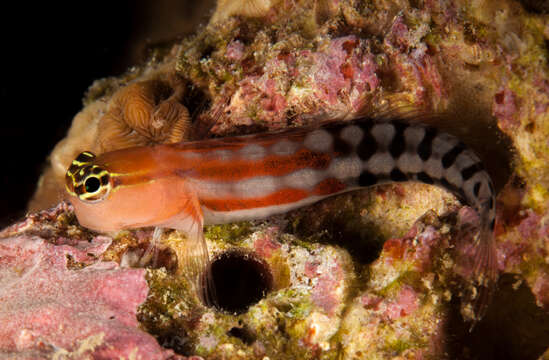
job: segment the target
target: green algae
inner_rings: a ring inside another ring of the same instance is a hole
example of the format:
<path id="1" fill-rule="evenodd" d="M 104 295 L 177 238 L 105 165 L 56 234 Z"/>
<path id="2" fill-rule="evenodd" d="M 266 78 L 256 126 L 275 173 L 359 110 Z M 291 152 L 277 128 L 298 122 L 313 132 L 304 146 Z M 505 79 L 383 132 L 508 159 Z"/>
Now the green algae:
<path id="1" fill-rule="evenodd" d="M 404 351 L 409 349 L 418 347 L 417 344 L 414 344 L 404 340 L 405 339 L 390 339 L 387 344 L 385 350 L 386 351 L 395 355 L 399 355 L 403 353 Z"/>
<path id="2" fill-rule="evenodd" d="M 204 233 L 205 237 L 213 241 L 221 241 L 233 245 L 237 245 L 241 244 L 244 239 L 253 233 L 253 225 L 249 222 L 238 222 L 240 223 L 235 223 L 216 225 L 210 225 L 204 227 Z"/>
<path id="3" fill-rule="evenodd" d="M 396 295 L 402 287 L 404 285 L 408 285 L 414 287 L 412 288 L 418 287 L 421 283 L 423 276 L 420 272 L 416 271 L 405 270 L 402 272 L 400 272 L 398 277 L 389 283 L 385 287 L 375 292 L 379 295 L 383 297 L 391 297 Z"/>
<path id="4" fill-rule="evenodd" d="M 282 254 L 280 250 L 277 250 L 269 257 L 268 262 L 271 267 L 271 271 L 273 276 L 273 286 L 274 290 L 286 288 L 291 285 L 291 270 L 286 257 Z"/>
<path id="5" fill-rule="evenodd" d="M 202 314 L 204 309 L 189 283 L 186 281 L 185 277 L 179 277 L 168 274 L 164 268 L 159 269 L 148 269 L 146 275 L 147 281 L 149 285 L 149 293 L 146 301 L 139 307 L 137 315 L 138 319 L 143 327 L 150 333 L 160 338 L 175 336 L 185 337 L 190 327 L 190 323 Z M 186 351 L 191 350 L 187 348 Z"/>

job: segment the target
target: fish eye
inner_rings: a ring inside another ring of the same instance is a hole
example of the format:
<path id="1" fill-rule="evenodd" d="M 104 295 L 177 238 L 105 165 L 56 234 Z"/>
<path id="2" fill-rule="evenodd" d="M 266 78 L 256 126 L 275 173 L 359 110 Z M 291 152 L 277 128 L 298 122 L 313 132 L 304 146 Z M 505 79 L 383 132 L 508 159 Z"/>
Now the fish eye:
<path id="1" fill-rule="evenodd" d="M 98 178 L 94 176 L 91 176 L 86 179 L 84 184 L 86 192 L 89 193 L 93 193 L 97 192 L 100 188 L 101 184 L 99 179 Z"/>
<path id="2" fill-rule="evenodd" d="M 82 180 L 75 188 L 75 192 L 79 199 L 85 202 L 94 203 L 102 200 L 109 194 L 112 187 L 110 179 L 110 174 L 104 169 L 95 165 L 84 169 L 86 174 L 86 175 Z"/>
<path id="3" fill-rule="evenodd" d="M 79 155 L 72 163 L 66 173 L 65 180 L 65 186 L 68 193 L 79 198 L 82 202 L 93 203 L 103 200 L 110 192 L 112 188 L 112 183 L 109 171 L 103 165 L 93 164 L 96 158 L 93 153 L 86 151 Z"/>
<path id="4" fill-rule="evenodd" d="M 107 169 L 99 165 L 89 164 L 83 164 L 68 171 L 66 177 L 66 187 L 68 192 L 83 201 L 89 203 L 94 203 L 103 200 L 110 192 L 112 188 L 112 183 L 110 174 Z"/>

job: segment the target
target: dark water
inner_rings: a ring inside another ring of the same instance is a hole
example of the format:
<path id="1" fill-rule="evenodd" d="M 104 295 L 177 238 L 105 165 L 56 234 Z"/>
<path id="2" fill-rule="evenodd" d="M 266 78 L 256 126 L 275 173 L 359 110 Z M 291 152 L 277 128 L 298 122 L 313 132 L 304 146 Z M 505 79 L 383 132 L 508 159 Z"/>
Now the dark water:
<path id="1" fill-rule="evenodd" d="M 64 137 L 73 117 L 82 107 L 82 99 L 87 88 L 95 79 L 120 73 L 126 68 L 124 54 L 131 29 L 132 14 L 129 10 L 131 1 L 99 2 L 78 6 L 64 6 L 54 3 L 44 3 L 37 6 L 38 2 L 18 5 L 12 3 L 3 9 L 2 34 L 2 78 L 0 82 L 0 104 L 2 111 L 0 121 L 0 146 L 2 157 L 0 172 L 0 227 L 24 215 L 26 204 L 33 192 L 48 155 L 55 144 Z"/>
<path id="2" fill-rule="evenodd" d="M 123 0 L 111 1 L 101 0 L 90 2 L 76 2 L 71 6 L 47 2 L 11 2 L 3 5 L 0 24 L 2 69 L 0 83 L 0 153 L 2 157 L 0 168 L 0 227 L 11 223 L 24 215 L 27 202 L 32 195 L 47 158 L 56 143 L 64 137 L 74 115 L 82 109 L 82 99 L 87 89 L 94 80 L 122 74 L 131 66 L 139 64 L 148 57 L 147 49 L 151 44 L 160 43 L 193 32 L 197 25 L 206 21 L 211 11 L 213 0 L 199 2 L 174 0 Z"/>

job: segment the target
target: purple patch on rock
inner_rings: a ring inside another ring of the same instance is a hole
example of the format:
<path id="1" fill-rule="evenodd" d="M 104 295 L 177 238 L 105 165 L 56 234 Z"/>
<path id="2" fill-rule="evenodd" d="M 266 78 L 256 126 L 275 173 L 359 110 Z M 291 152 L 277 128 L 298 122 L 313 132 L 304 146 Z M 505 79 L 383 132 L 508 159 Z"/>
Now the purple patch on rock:
<path id="1" fill-rule="evenodd" d="M 519 125 L 518 120 L 516 116 L 518 110 L 516 94 L 508 88 L 504 88 L 495 94 L 493 103 L 492 108 L 493 115 L 497 117 L 499 125 L 503 129 L 510 129 L 514 127 Z"/>
<path id="2" fill-rule="evenodd" d="M 532 291 L 535 295 L 538 306 L 542 306 L 547 307 L 549 306 L 549 274 L 541 273 L 537 278 L 534 283 L 532 287 Z"/>
<path id="3" fill-rule="evenodd" d="M 258 255 L 264 258 L 268 258 L 276 251 L 281 248 L 281 244 L 273 237 L 277 230 L 276 228 L 272 228 L 261 237 L 254 242 L 254 249 Z"/>
<path id="4" fill-rule="evenodd" d="M 539 225 L 540 220 L 540 216 L 536 214 L 532 209 L 526 210 L 527 216 L 522 220 L 518 226 L 518 230 L 520 234 L 523 239 L 527 239 L 532 237 L 536 235 L 536 233 L 540 230 Z"/>
<path id="5" fill-rule="evenodd" d="M 96 262 L 87 252 L 98 250 L 106 245 L 103 237 L 94 238 L 87 248 L 80 249 L 67 245 L 54 245 L 38 237 L 20 236 L 0 240 L 0 338 L 0 355 L 31 358 L 38 353 L 43 357 L 65 356 L 70 357 L 155 359 L 175 358 L 173 352 L 164 350 L 151 335 L 139 329 L 136 314 L 137 308 L 146 298 L 148 291 L 143 269 L 123 269 L 113 262 Z M 68 258 L 90 266 L 74 270 L 68 268 Z"/>
<path id="6" fill-rule="evenodd" d="M 241 41 L 236 40 L 232 40 L 227 46 L 226 52 L 225 53 L 225 57 L 230 60 L 234 61 L 238 61 L 242 59 L 244 55 L 244 46 Z"/>
<path id="7" fill-rule="evenodd" d="M 329 271 L 320 271 L 318 263 L 312 262 L 308 262 L 305 266 L 305 275 L 312 279 L 314 277 L 317 281 L 313 287 L 311 297 L 312 302 L 321 308 L 329 315 L 333 315 L 338 305 L 342 299 L 335 293 L 343 277 L 343 271 L 339 264 L 336 264 L 330 267 Z"/>
<path id="8" fill-rule="evenodd" d="M 433 253 L 439 244 L 441 237 L 440 233 L 433 226 L 428 226 L 419 233 L 417 223 L 401 238 L 395 238 L 387 240 L 384 244 L 383 251 L 385 260 L 390 265 L 396 260 L 400 260 L 409 261 L 414 264 L 417 270 L 422 271 L 429 269 L 432 265 Z"/>
<path id="9" fill-rule="evenodd" d="M 314 64 L 313 78 L 314 82 L 313 86 L 316 97 L 325 103 L 329 106 L 335 106 L 346 97 L 357 100 L 352 102 L 352 105 L 358 105 L 365 92 L 371 92 L 377 88 L 380 82 L 376 73 L 377 67 L 374 62 L 372 54 L 365 50 L 366 45 L 366 41 L 353 36 L 347 36 L 332 40 L 326 51 L 314 53 L 306 52 L 302 52 L 302 57 L 306 59 L 310 57 Z"/>
<path id="10" fill-rule="evenodd" d="M 503 241 L 497 244 L 497 259 L 498 269 L 501 271 L 512 271 L 516 267 L 520 265 L 523 261 L 523 255 L 531 251 L 531 244 L 525 243 L 517 243 L 510 241 Z"/>
<path id="11" fill-rule="evenodd" d="M 384 316 L 388 319 L 393 320 L 409 315 L 415 311 L 419 306 L 419 301 L 417 293 L 410 286 L 404 285 L 395 300 L 388 303 L 387 304 L 384 312 Z"/>

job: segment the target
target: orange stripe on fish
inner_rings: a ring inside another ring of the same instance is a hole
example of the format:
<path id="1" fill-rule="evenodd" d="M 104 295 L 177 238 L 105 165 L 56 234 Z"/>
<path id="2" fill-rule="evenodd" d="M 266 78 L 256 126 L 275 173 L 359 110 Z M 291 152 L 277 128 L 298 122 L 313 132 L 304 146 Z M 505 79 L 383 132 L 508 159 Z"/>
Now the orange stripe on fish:
<path id="1" fill-rule="evenodd" d="M 286 204 L 299 201 L 309 196 L 309 193 L 303 190 L 288 189 L 284 189 L 263 197 L 242 199 L 244 198 L 202 199 L 201 200 L 202 205 L 213 211 L 229 211 L 246 209 L 261 208 L 270 206 L 274 204 Z"/>

